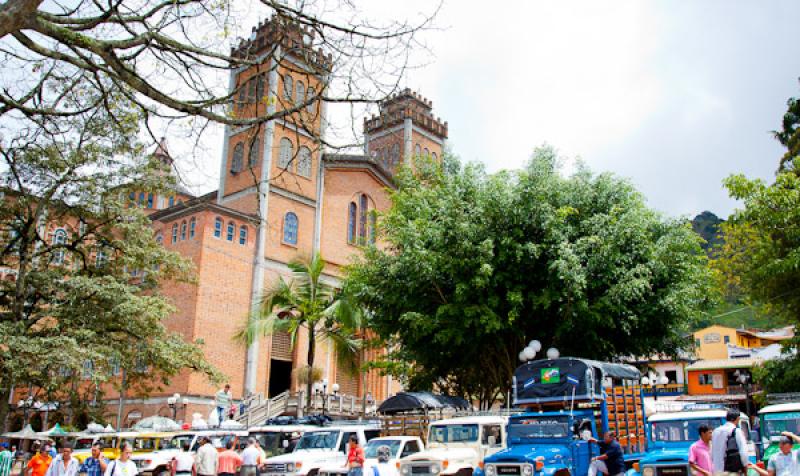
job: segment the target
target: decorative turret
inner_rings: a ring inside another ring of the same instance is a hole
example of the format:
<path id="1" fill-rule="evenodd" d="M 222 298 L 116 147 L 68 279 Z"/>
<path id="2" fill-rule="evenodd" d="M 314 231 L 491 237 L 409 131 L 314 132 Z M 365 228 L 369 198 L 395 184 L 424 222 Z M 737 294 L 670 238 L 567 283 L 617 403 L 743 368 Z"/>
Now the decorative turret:
<path id="1" fill-rule="evenodd" d="M 432 102 L 417 92 L 407 88 L 379 102 L 379 114 L 364 119 L 365 149 L 366 153 L 380 162 L 388 171 L 393 172 L 402 160 L 415 156 L 431 156 L 435 161 L 440 159 L 448 134 L 448 123 L 432 115 Z"/>

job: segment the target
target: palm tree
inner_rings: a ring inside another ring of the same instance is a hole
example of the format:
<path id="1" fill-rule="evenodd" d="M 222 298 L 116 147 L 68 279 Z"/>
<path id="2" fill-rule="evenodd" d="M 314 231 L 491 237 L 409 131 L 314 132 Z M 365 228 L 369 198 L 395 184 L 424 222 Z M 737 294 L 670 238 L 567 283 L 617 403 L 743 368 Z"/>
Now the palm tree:
<path id="1" fill-rule="evenodd" d="M 319 253 L 315 253 L 310 259 L 297 258 L 288 264 L 292 272 L 292 278 L 287 281 L 282 277 L 262 296 L 258 313 L 251 316 L 246 325 L 236 336 L 249 345 L 261 336 L 267 336 L 279 332 L 288 332 L 294 348 L 299 331 L 304 328 L 308 331 L 309 344 L 307 354 L 307 367 L 313 369 L 317 336 L 333 343 L 339 365 L 352 373 L 357 370 L 358 354 L 363 342 L 358 337 L 358 332 L 362 326 L 363 314 L 360 309 L 348 295 L 330 284 L 322 281 L 321 277 L 325 264 Z M 311 406 L 313 380 L 309 378 L 306 383 L 307 407 Z"/>

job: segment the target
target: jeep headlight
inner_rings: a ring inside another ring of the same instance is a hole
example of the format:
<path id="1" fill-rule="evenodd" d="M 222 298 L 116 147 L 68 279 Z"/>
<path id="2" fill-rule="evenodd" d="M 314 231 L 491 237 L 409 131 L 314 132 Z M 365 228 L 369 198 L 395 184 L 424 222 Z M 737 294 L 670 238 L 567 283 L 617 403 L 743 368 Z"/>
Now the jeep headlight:
<path id="1" fill-rule="evenodd" d="M 409 474 L 410 470 L 408 465 L 402 465 L 401 468 L 401 473 L 405 475 Z"/>
<path id="2" fill-rule="evenodd" d="M 440 466 L 437 464 L 432 464 L 430 468 L 432 474 L 438 474 L 440 471 Z"/>
<path id="3" fill-rule="evenodd" d="M 650 467 L 645 467 L 642 472 L 642 476 L 655 476 L 655 472 L 654 468 Z"/>
<path id="4" fill-rule="evenodd" d="M 288 463 L 286 467 L 287 471 L 287 472 L 291 473 L 295 471 L 295 464 L 290 462 L 291 463 Z"/>
<path id="5" fill-rule="evenodd" d="M 522 465 L 522 472 L 523 476 L 531 476 L 533 473 L 533 466 L 529 464 L 526 464 Z"/>
<path id="6" fill-rule="evenodd" d="M 494 465 L 492 464 L 489 464 L 485 465 L 485 472 L 486 476 L 496 476 L 496 469 Z"/>

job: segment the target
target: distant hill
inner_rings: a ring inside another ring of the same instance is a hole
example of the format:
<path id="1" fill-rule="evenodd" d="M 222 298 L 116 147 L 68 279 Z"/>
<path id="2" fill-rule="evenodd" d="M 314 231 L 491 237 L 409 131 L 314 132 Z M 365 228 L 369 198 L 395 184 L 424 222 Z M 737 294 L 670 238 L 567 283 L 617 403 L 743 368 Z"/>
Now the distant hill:
<path id="1" fill-rule="evenodd" d="M 721 234 L 721 224 L 725 221 L 709 211 L 703 211 L 691 220 L 692 229 L 702 237 L 705 241 L 702 246 L 705 252 L 710 255 L 712 250 L 719 247 L 725 241 Z"/>

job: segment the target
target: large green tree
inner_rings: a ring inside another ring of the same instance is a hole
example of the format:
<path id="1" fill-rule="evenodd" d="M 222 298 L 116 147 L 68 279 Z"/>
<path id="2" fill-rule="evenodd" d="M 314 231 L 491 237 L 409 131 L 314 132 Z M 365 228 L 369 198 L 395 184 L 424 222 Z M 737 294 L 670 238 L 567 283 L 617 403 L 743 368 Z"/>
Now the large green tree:
<path id="1" fill-rule="evenodd" d="M 306 387 L 307 407 L 311 407 L 314 364 L 318 339 L 324 339 L 333 344 L 338 363 L 352 372 L 356 371 L 358 353 L 362 346 L 362 339 L 358 336 L 362 328 L 363 314 L 360 309 L 348 295 L 323 276 L 325 262 L 317 251 L 310 258 L 298 257 L 287 264 L 292 273 L 291 279 L 278 278 L 269 290 L 262 296 L 259 313 L 251 316 L 246 325 L 237 335 L 238 339 L 250 345 L 261 336 L 268 336 L 278 332 L 288 332 L 294 347 L 301 330 L 306 330 L 308 338 L 308 346 L 306 350 L 307 377 L 305 381 Z"/>
<path id="2" fill-rule="evenodd" d="M 684 343 L 682 332 L 708 301 L 710 279 L 700 240 L 683 221 L 666 219 L 647 207 L 643 198 L 628 182 L 607 174 L 595 175 L 583 167 L 567 178 L 560 173 L 557 154 L 550 147 L 539 148 L 524 169 L 488 174 L 478 165 L 461 166 L 449 159 L 443 168 L 431 163 L 417 163 L 414 172 L 407 168 L 398 177 L 399 188 L 391 194 L 392 207 L 381 219 L 381 237 L 386 247 L 367 249 L 364 259 L 350 268 L 348 285 L 371 311 L 370 327 L 390 342 L 389 369 L 407 369 L 411 388 L 435 388 L 478 399 L 487 407 L 509 387 L 519 353 L 528 341 L 535 338 L 567 355 L 603 359 L 677 351 Z"/>
<path id="3" fill-rule="evenodd" d="M 800 156 L 800 98 L 795 97 L 787 99 L 787 110 L 782 119 L 780 130 L 774 132 L 775 137 L 782 145 L 786 147 L 787 151 L 780 161 L 779 172 L 787 170 L 796 170 L 795 160 Z"/>
<path id="4" fill-rule="evenodd" d="M 193 369 L 215 379 L 219 374 L 205 361 L 201 347 L 166 329 L 163 322 L 175 310 L 158 289 L 163 280 L 190 280 L 193 272 L 189 262 L 158 244 L 147 217 L 127 199 L 130 191 L 161 192 L 174 185 L 157 163 L 146 159 L 136 139 L 140 118 L 121 96 L 107 98 L 114 103 L 112 115 L 102 108 L 63 118 L 48 118 L 3 140 L 0 155 L 2 162 L 2 206 L 0 212 L 0 266 L 7 277 L 0 284 L 0 423 L 6 420 L 11 389 L 29 389 L 38 400 L 59 402 L 71 412 L 87 403 L 102 401 L 102 383 L 111 379 L 119 386 L 123 374 L 129 394 L 144 395 L 184 369 Z"/>

